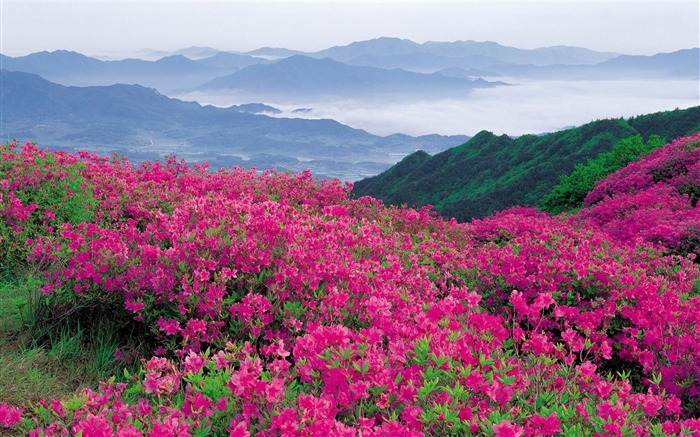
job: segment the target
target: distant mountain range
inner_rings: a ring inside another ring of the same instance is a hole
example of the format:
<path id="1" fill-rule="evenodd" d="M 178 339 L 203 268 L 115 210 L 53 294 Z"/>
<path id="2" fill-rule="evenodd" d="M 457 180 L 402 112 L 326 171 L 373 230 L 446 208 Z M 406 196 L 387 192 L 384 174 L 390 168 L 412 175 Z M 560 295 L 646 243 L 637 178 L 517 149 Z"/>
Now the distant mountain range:
<path id="1" fill-rule="evenodd" d="M 416 43 L 410 40 L 384 37 L 372 40 L 357 42 L 344 46 L 334 47 L 309 55 L 315 57 L 327 57 L 350 64 L 433 72 L 437 70 L 451 67 L 478 68 L 494 65 L 533 65 L 537 66 L 554 65 L 585 65 L 599 63 L 615 57 L 620 54 L 608 52 L 599 52 L 577 47 L 559 46 L 534 49 L 530 50 L 504 46 L 492 41 L 481 42 L 469 41 Z"/>
<path id="2" fill-rule="evenodd" d="M 116 83 L 140 85 L 155 88 L 164 93 L 177 89 L 190 88 L 200 85 L 218 76 L 222 76 L 254 63 L 266 61 L 236 54 L 218 54 L 206 60 L 194 61 L 182 55 L 167 56 L 155 61 L 149 61 L 138 59 L 128 59 L 116 61 L 105 61 L 85 56 L 79 53 L 61 50 L 52 52 L 41 52 L 14 58 L 0 55 L 1 68 L 36 74 L 54 82 L 70 86 L 84 86 L 111 85 Z"/>
<path id="3" fill-rule="evenodd" d="M 102 153 L 124 153 L 134 160 L 155 158 L 168 154 L 174 154 L 192 161 L 208 160 L 213 167 L 228 167 L 235 165 L 265 169 L 294 170 L 310 169 L 319 177 L 338 177 L 344 180 L 353 180 L 379 173 L 404 156 L 418 149 L 426 149 L 437 152 L 463 142 L 470 137 L 430 135 L 421 137 L 398 135 L 382 137 L 329 120 L 314 120 L 275 118 L 255 113 L 275 113 L 277 109 L 266 105 L 251 104 L 220 108 L 168 98 L 155 90 L 137 85 L 115 85 L 100 87 L 68 87 L 52 83 L 36 75 L 1 69 L 0 74 L 2 104 L 0 134 L 2 140 L 16 139 L 37 141 L 43 146 L 59 149 L 88 149 Z"/>
<path id="4" fill-rule="evenodd" d="M 618 53 L 606 52 L 598 52 L 578 47 L 562 46 L 548 47 L 533 49 L 522 49 L 505 46 L 493 41 L 478 42 L 474 41 L 438 42 L 431 41 L 422 44 L 418 44 L 410 40 L 384 37 L 372 40 L 352 43 L 346 46 L 335 47 L 315 53 L 319 56 L 325 56 L 340 60 L 350 60 L 359 56 L 406 55 L 418 53 L 425 53 L 448 58 L 460 58 L 468 56 L 481 56 L 490 58 L 497 62 L 540 65 L 565 64 L 592 64 L 616 57 Z"/>
<path id="5" fill-rule="evenodd" d="M 633 56 L 594 51 L 578 47 L 556 46 L 529 50 L 504 46 L 497 43 L 468 41 L 415 43 L 409 40 L 394 38 L 378 38 L 310 53 L 281 48 L 264 48 L 244 53 L 226 52 L 207 47 L 192 47 L 171 53 L 157 52 L 150 55 L 164 55 L 157 60 L 130 59 L 106 61 L 67 51 L 41 52 L 19 57 L 0 56 L 0 68 L 33 73 L 59 84 L 78 86 L 110 85 L 115 83 L 136 84 L 157 89 L 162 93 L 170 95 L 204 86 L 209 89 L 233 88 L 248 91 L 294 94 L 305 92 L 327 92 L 351 94 L 364 87 L 378 91 L 409 93 L 413 91 L 440 92 L 450 89 L 457 93 L 473 87 L 492 86 L 483 82 L 471 83 L 466 80 L 488 77 L 551 79 L 561 80 L 646 78 L 651 79 L 697 79 L 700 71 L 700 49 L 695 48 L 651 56 Z"/>
<path id="6" fill-rule="evenodd" d="M 536 206 L 541 200 L 559 181 L 559 177 L 570 173 L 577 164 L 582 164 L 604 152 L 609 152 L 620 139 L 640 134 L 645 140 L 652 134 L 659 135 L 664 141 L 671 141 L 677 137 L 700 131 L 700 105 L 688 109 L 656 113 L 627 119 L 609 119 L 592 122 L 578 127 L 542 135 L 525 135 L 515 138 L 504 135 L 499 136 L 487 131 L 480 132 L 464 144 L 434 155 L 421 151 L 411 154 L 387 171 L 356 183 L 353 190 L 355 197 L 367 195 L 383 200 L 386 204 L 433 205 L 441 215 L 464 221 L 489 215 L 494 212 L 518 205 Z"/>
<path id="7" fill-rule="evenodd" d="M 527 65 L 497 64 L 481 67 L 487 70 L 465 70 L 455 73 L 461 69 L 441 70 L 442 74 L 455 77 L 473 76 L 475 74 L 497 77 L 501 76 L 545 80 L 606 80 L 655 79 L 661 80 L 686 79 L 700 79 L 700 48 L 679 50 L 671 53 L 661 53 L 650 56 L 639 56 L 621 55 L 603 62 L 591 65 L 553 65 L 543 66 Z"/>
<path id="8" fill-rule="evenodd" d="M 384 98 L 388 95 L 418 97 L 428 95 L 434 97 L 444 96 L 459 97 L 466 94 L 474 88 L 485 88 L 505 84 L 501 82 L 491 82 L 448 77 L 440 74 L 425 74 L 409 72 L 401 69 L 385 69 L 372 67 L 350 66 L 329 58 L 317 59 L 300 55 L 295 55 L 272 63 L 252 65 L 229 75 L 217 78 L 195 89 L 201 91 L 228 89 L 265 99 L 274 98 L 314 96 L 324 96 L 361 98 L 378 97 Z"/>

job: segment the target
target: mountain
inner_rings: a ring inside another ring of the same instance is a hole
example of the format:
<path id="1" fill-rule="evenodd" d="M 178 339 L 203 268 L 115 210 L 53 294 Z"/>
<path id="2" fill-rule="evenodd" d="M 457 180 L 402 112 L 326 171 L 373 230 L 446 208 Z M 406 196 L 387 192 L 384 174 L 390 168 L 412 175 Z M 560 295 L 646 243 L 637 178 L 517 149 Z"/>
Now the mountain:
<path id="1" fill-rule="evenodd" d="M 366 66 L 388 69 L 398 68 L 413 72 L 430 73 L 439 72 L 446 76 L 460 78 L 485 77 L 499 77 L 564 80 L 609 80 L 638 78 L 643 79 L 697 79 L 700 71 L 700 49 L 695 48 L 647 56 L 632 56 L 609 52 L 598 52 L 579 47 L 561 46 L 544 47 L 535 49 L 522 49 L 505 46 L 492 41 L 478 42 L 474 41 L 430 42 L 419 44 L 409 40 L 394 38 L 378 38 L 372 40 L 356 42 L 345 46 L 338 46 L 307 55 L 316 58 L 327 57 L 353 66 Z"/>
<path id="2" fill-rule="evenodd" d="M 385 37 L 370 40 L 354 42 L 344 46 L 336 46 L 310 54 L 312 56 L 316 58 L 330 58 L 338 61 L 343 62 L 362 56 L 387 56 L 404 55 L 419 52 L 421 45 L 410 40 L 397 38 Z"/>
<path id="3" fill-rule="evenodd" d="M 253 114 L 267 113 L 274 114 L 279 114 L 283 112 L 280 109 L 267 105 L 259 103 L 248 103 L 250 104 L 234 105 L 229 108 L 234 108 L 242 112 L 245 112 Z"/>
<path id="4" fill-rule="evenodd" d="M 621 55 L 603 62 L 592 65 L 554 65 L 542 66 L 530 65 L 496 64 L 486 67 L 496 76 L 502 76 L 546 80 L 609 80 L 648 79 L 673 80 L 679 79 L 690 80 L 697 80 L 700 76 L 700 48 L 681 50 L 669 53 L 660 53 L 648 56 L 637 56 Z"/>
<path id="5" fill-rule="evenodd" d="M 660 77 L 683 78 L 692 78 L 696 79 L 700 78 L 700 48 L 695 48 L 666 53 L 661 53 L 651 56 L 636 56 L 622 55 L 602 63 L 595 66 L 595 68 L 604 69 L 611 71 L 618 71 L 628 76 L 641 72 L 647 72 L 648 75 L 656 75 Z"/>
<path id="6" fill-rule="evenodd" d="M 311 56 L 319 58 L 328 57 L 343 62 L 356 63 L 358 59 L 378 59 L 386 57 L 397 59 L 400 55 L 407 59 L 420 55 L 431 55 L 435 59 L 456 59 L 472 57 L 476 59 L 489 59 L 496 63 L 544 65 L 563 64 L 592 64 L 601 62 L 615 57 L 616 53 L 594 51 L 578 47 L 558 46 L 533 49 L 522 49 L 505 46 L 492 41 L 479 42 L 472 41 L 437 42 L 431 41 L 420 44 L 404 39 L 383 37 L 365 41 L 355 42 L 345 46 L 337 46 L 311 54 Z"/>
<path id="7" fill-rule="evenodd" d="M 348 65 L 367 66 L 388 69 L 400 68 L 409 71 L 423 73 L 433 73 L 452 68 L 458 68 L 468 70 L 474 70 L 481 69 L 485 71 L 490 71 L 489 68 L 497 65 L 506 66 L 510 65 L 491 57 L 480 55 L 472 55 L 460 57 L 446 57 L 431 53 L 410 53 L 385 56 L 377 55 L 364 55 L 345 61 Z M 487 76 L 497 76 L 501 74 L 493 73 Z M 472 74 L 468 77 L 482 76 Z"/>
<path id="8" fill-rule="evenodd" d="M 371 67 L 350 66 L 328 58 L 316 59 L 300 55 L 296 55 L 268 64 L 260 64 L 251 66 L 226 76 L 215 79 L 197 88 L 197 90 L 220 90 L 225 89 L 262 96 L 293 96 L 324 95 L 357 97 L 362 96 L 376 96 L 384 94 L 413 95 L 427 94 L 431 95 L 442 94 L 454 96 L 467 93 L 474 88 L 492 87 L 502 83 L 490 83 L 482 80 L 474 81 L 466 79 L 452 78 L 436 74 L 422 74 L 409 72 L 399 69 L 389 70 Z"/>
<path id="9" fill-rule="evenodd" d="M 136 84 L 157 89 L 164 94 L 178 94 L 186 90 L 212 90 L 235 89 L 248 95 L 248 99 L 261 100 L 265 97 L 298 97 L 313 94 L 359 97 L 393 94 L 444 97 L 452 97 L 476 87 L 496 86 L 500 83 L 470 82 L 473 78 L 498 77 L 556 80 L 685 79 L 698 79 L 700 68 L 700 49 L 690 49 L 650 56 L 634 56 L 597 52 L 577 47 L 556 46 L 527 50 L 504 46 L 494 42 L 459 41 L 418 43 L 398 38 L 378 38 L 310 53 L 278 48 L 263 48 L 245 53 L 222 52 L 208 47 L 190 47 L 152 61 L 140 59 L 100 60 L 66 50 L 35 53 L 19 57 L 0 56 L 0 67 L 37 74 L 51 81 L 69 86 L 98 86 L 119 83 Z M 250 96 L 253 92 L 261 96 Z"/>
<path id="10" fill-rule="evenodd" d="M 462 145 L 434 155 L 421 151 L 414 153 L 383 173 L 357 182 L 353 190 L 355 196 L 369 195 L 381 199 L 387 204 L 434 205 L 439 213 L 463 221 L 486 216 L 496 211 L 517 205 L 536 205 L 559 181 L 560 175 L 571 173 L 576 165 L 609 150 L 621 139 L 640 134 L 645 140 L 652 134 L 657 134 L 667 141 L 700 130 L 700 105 L 689 109 L 658 113 L 628 119 L 612 119 L 596 121 L 579 127 L 538 136 L 529 134 L 514 139 L 506 135 L 498 136 L 486 131 L 482 131 Z"/>
<path id="11" fill-rule="evenodd" d="M 2 68 L 33 73 L 45 77 L 85 76 L 97 74 L 105 63 L 110 61 L 101 61 L 81 54 L 76 52 L 63 50 L 52 51 L 54 52 L 43 51 L 20 57 L 9 57 L 2 54 Z"/>
<path id="12" fill-rule="evenodd" d="M 274 60 L 288 57 L 296 55 L 301 55 L 306 54 L 305 52 L 283 48 L 262 47 L 258 49 L 243 53 L 246 55 L 263 58 L 270 60 Z"/>
<path id="13" fill-rule="evenodd" d="M 229 167 L 233 165 L 263 169 L 275 168 L 299 171 L 310 168 L 318 177 L 338 177 L 345 180 L 355 180 L 381 172 L 404 156 L 420 148 L 438 152 L 466 141 L 469 137 L 432 135 L 423 137 L 397 136 L 381 137 L 329 120 L 286 119 L 257 115 L 251 112 L 275 112 L 275 108 L 261 104 L 243 105 L 219 108 L 169 98 L 152 89 L 137 85 L 117 85 L 93 87 L 68 87 L 50 82 L 36 75 L 1 69 L 0 137 L 4 140 L 15 138 L 36 141 L 53 148 L 70 150 L 88 149 L 102 153 L 126 153 L 134 159 L 154 159 L 170 153 L 197 162 L 208 160 L 213 167 Z"/>
<path id="14" fill-rule="evenodd" d="M 228 57 L 228 64 L 220 61 L 220 65 L 210 58 L 200 61 L 195 61 L 182 55 L 173 55 L 164 57 L 155 61 L 149 61 L 138 59 L 127 59 L 116 61 L 103 61 L 70 51 L 61 50 L 50 52 L 40 52 L 20 57 L 2 57 L 2 68 L 37 74 L 51 81 L 69 86 L 86 86 L 109 85 L 117 83 L 136 84 L 156 88 L 161 92 L 167 92 L 178 89 L 193 87 L 219 76 L 223 76 L 251 63 L 251 57 L 240 56 L 236 65 Z M 219 61 L 226 55 L 222 55 Z"/>
<path id="15" fill-rule="evenodd" d="M 210 47 L 205 47 L 193 46 L 188 48 L 180 49 L 173 53 L 175 55 L 181 55 L 185 56 L 190 59 L 195 60 L 211 57 L 221 52 L 220 50 Z"/>
<path id="16" fill-rule="evenodd" d="M 265 64 L 270 62 L 262 58 L 248 55 L 227 52 L 220 52 L 212 56 L 197 60 L 199 64 L 224 69 L 229 69 L 233 71 L 256 64 Z"/>

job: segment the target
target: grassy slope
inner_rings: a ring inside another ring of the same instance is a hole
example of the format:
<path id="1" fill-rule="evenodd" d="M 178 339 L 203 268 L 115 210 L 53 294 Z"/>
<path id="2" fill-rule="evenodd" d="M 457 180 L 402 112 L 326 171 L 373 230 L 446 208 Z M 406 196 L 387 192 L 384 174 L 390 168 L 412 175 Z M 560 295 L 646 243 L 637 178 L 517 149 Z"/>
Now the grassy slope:
<path id="1" fill-rule="evenodd" d="M 576 165 L 610 150 L 621 139 L 640 134 L 645 140 L 654 133 L 667 141 L 700 130 L 700 106 L 688 109 L 650 114 L 626 120 L 622 119 L 600 120 L 575 128 L 541 136 L 525 135 L 514 139 L 507 136 L 496 136 L 489 132 L 482 131 L 466 143 L 431 157 L 423 152 L 416 152 L 382 174 L 357 182 L 354 189 L 355 196 L 368 195 L 379 198 L 390 204 L 433 205 L 439 213 L 465 221 L 475 217 L 482 217 L 514 205 L 536 205 L 558 182 L 561 175 L 570 173 Z"/>
<path id="2" fill-rule="evenodd" d="M 84 387 L 96 388 L 101 380 L 113 374 L 120 374 L 122 365 L 112 356 L 118 343 L 110 329 L 101 330 L 97 336 L 88 339 L 82 329 L 60 329 L 42 336 L 35 323 L 37 303 L 40 296 L 32 274 L 11 275 L 6 272 L 0 275 L 0 400 L 23 407 L 43 399 L 65 399 Z"/>

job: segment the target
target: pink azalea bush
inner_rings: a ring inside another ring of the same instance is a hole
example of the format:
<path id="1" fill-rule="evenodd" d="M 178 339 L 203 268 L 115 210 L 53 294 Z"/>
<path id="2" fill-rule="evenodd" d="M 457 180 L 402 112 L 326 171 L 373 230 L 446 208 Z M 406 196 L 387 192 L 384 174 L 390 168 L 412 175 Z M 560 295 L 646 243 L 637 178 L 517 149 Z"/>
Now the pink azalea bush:
<path id="1" fill-rule="evenodd" d="M 666 146 L 652 152 L 648 157 L 633 163 L 596 183 L 595 187 L 587 196 L 583 203 L 591 209 L 582 210 L 579 216 L 590 220 L 605 230 L 617 240 L 636 244 L 636 239 L 640 238 L 672 253 L 696 256 L 700 239 L 700 209 L 696 208 L 700 195 L 700 133 L 691 136 L 679 138 Z"/>
<path id="2" fill-rule="evenodd" d="M 204 166 L 189 167 L 173 159 L 134 166 L 125 158 L 102 158 L 85 153 L 77 157 L 58 154 L 81 183 L 81 198 L 91 216 L 56 223 L 42 222 L 40 208 L 19 200 L 33 184 L 0 184 L 0 211 L 18 233 L 31 224 L 33 231 L 26 244 L 26 262 L 47 266 L 43 292 L 58 306 L 86 300 L 113 305 L 144 330 L 154 356 L 141 356 L 141 370 L 119 382 L 113 377 L 95 390 L 85 389 L 72 399 L 46 400 L 28 413 L 0 403 L 0 424 L 37 436 L 111 436 L 230 435 L 234 436 L 331 435 L 349 436 L 432 435 L 537 436 L 679 435 L 700 430 L 700 337 L 697 293 L 693 290 L 700 271 L 690 260 L 667 255 L 651 243 L 628 244 L 590 220 L 553 217 L 527 208 L 514 209 L 467 225 L 444 220 L 427 209 L 388 208 L 372 198 L 350 199 L 348 184 L 316 180 L 310 175 L 238 170 L 211 172 Z M 55 155 L 32 146 L 10 145 L 2 157 L 20 172 L 32 173 L 39 164 L 33 157 Z"/>

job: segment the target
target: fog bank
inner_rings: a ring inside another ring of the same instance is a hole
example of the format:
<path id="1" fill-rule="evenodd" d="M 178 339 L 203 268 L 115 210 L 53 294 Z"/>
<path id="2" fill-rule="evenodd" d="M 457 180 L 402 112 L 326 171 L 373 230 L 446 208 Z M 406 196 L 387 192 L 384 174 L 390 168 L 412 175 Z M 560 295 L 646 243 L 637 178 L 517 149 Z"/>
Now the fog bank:
<path id="1" fill-rule="evenodd" d="M 279 114 L 267 114 L 276 117 L 307 118 L 312 119 L 329 118 L 380 136 L 402 133 L 414 136 L 436 133 L 446 135 L 473 135 L 484 129 L 499 134 L 517 135 L 550 132 L 604 118 L 629 117 L 654 112 L 700 105 L 700 87 L 696 80 L 565 81 L 527 81 L 498 78 L 515 85 L 473 90 L 467 97 L 456 99 L 417 100 L 409 97 L 365 100 L 333 100 L 310 98 L 293 102 L 272 100 L 261 102 L 281 110 Z M 222 107 L 259 101 L 252 95 L 191 93 L 173 97 Z M 293 112 L 299 108 L 311 109 Z"/>

